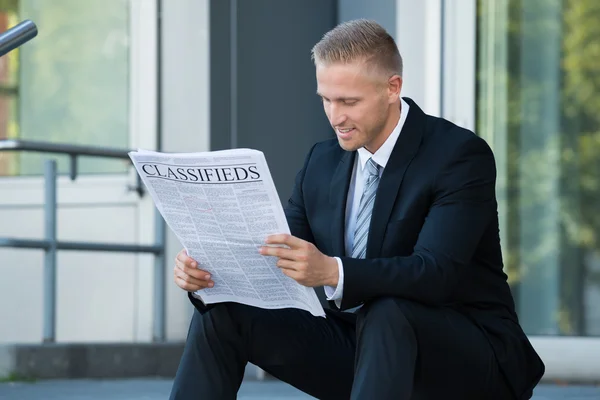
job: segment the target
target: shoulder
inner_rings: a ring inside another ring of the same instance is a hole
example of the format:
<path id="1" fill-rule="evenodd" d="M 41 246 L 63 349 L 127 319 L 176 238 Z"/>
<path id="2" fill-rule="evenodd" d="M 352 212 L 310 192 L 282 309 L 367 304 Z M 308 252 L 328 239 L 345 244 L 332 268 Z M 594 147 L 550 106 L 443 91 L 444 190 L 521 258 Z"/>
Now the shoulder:
<path id="1" fill-rule="evenodd" d="M 470 152 L 485 153 L 490 156 L 493 156 L 491 148 L 484 139 L 471 130 L 460 126 L 446 119 L 428 114 L 422 110 L 414 100 L 405 97 L 404 99 L 410 106 L 408 117 L 414 121 L 412 127 L 417 129 L 421 129 L 421 150 L 428 154 L 426 156 L 436 163 L 443 162 L 454 156 Z"/>
<path id="2" fill-rule="evenodd" d="M 308 164 L 317 164 L 325 166 L 331 164 L 337 164 L 346 151 L 341 148 L 336 138 L 316 142 L 309 152 L 309 157 Z"/>
<path id="3" fill-rule="evenodd" d="M 426 127 L 424 137 L 424 144 L 426 148 L 435 153 L 438 159 L 446 163 L 469 156 L 485 157 L 494 162 L 494 154 L 488 142 L 471 130 L 461 127 L 446 119 L 427 115 L 426 118 Z"/>
<path id="4" fill-rule="evenodd" d="M 338 142 L 336 138 L 332 138 L 315 143 L 312 150 L 314 154 L 332 154 L 345 151 L 340 147 Z"/>

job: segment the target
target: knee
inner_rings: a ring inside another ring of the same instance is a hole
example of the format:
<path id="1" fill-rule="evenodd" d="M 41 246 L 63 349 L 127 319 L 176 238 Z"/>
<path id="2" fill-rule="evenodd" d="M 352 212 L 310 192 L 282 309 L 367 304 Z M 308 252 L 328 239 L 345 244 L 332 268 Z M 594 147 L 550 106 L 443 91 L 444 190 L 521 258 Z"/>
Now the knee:
<path id="1" fill-rule="evenodd" d="M 407 300 L 395 297 L 387 296 L 383 296 L 370 300 L 359 310 L 358 317 L 359 318 L 369 321 L 387 321 L 392 319 L 396 322 L 403 322 L 410 325 L 412 303 Z"/>
<path id="2" fill-rule="evenodd" d="M 231 330 L 231 329 L 234 324 L 234 319 L 230 308 L 227 303 L 218 303 L 202 309 L 195 309 L 192 317 L 188 334 L 194 336 L 202 333 L 207 336 L 218 335 L 225 331 Z"/>
<path id="3" fill-rule="evenodd" d="M 248 307 L 242 304 L 231 302 L 222 302 L 218 303 L 212 304 L 208 306 L 204 306 L 201 308 L 196 307 L 195 317 L 199 318 L 208 317 L 217 317 L 221 318 L 226 317 L 237 319 L 244 316 L 248 314 L 247 309 Z"/>
<path id="4" fill-rule="evenodd" d="M 262 309 L 235 302 L 224 302 L 215 304 L 205 313 L 200 316 L 202 323 L 212 326 L 215 331 L 236 332 L 239 334 L 245 334 L 246 332 L 260 316 Z"/>

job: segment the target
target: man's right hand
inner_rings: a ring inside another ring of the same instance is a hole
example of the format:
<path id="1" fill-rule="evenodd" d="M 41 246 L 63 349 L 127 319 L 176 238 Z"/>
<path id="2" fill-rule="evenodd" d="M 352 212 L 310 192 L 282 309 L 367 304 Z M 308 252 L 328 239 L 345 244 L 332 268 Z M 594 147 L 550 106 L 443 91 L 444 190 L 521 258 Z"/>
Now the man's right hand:
<path id="1" fill-rule="evenodd" d="M 184 248 L 178 254 L 175 260 L 174 275 L 174 280 L 178 287 L 189 292 L 194 292 L 202 289 L 214 287 L 214 283 L 210 278 L 210 274 L 206 271 L 202 270 L 198 268 L 198 263 L 187 255 L 187 253 Z"/>

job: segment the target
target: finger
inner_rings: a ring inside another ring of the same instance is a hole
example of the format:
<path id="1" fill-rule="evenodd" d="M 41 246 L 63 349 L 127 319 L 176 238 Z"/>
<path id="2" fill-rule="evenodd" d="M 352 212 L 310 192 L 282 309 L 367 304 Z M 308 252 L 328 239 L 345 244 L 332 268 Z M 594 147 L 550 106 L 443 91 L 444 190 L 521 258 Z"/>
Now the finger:
<path id="1" fill-rule="evenodd" d="M 202 286 L 195 283 L 189 282 L 189 278 L 181 277 L 176 271 L 173 276 L 174 282 L 181 288 L 185 290 L 191 291 L 198 290 L 203 288 Z"/>
<path id="2" fill-rule="evenodd" d="M 266 238 L 266 244 L 283 244 L 288 246 L 292 248 L 296 248 L 302 245 L 306 244 L 306 241 L 289 234 L 274 234 L 276 235 L 271 235 Z"/>
<path id="3" fill-rule="evenodd" d="M 181 265 L 180 269 L 186 274 L 191 276 L 197 279 L 206 281 L 210 280 L 211 276 L 211 274 L 207 271 L 200 269 L 183 265 Z"/>
<path id="4" fill-rule="evenodd" d="M 294 261 L 283 259 L 279 259 L 276 264 L 280 269 L 285 269 L 295 271 L 299 270 L 298 269 L 298 263 Z"/>
<path id="5" fill-rule="evenodd" d="M 263 246 L 260 249 L 260 254 L 270 256 L 274 256 L 285 259 L 292 260 L 296 259 L 295 251 L 291 249 L 279 247 Z"/>
<path id="6" fill-rule="evenodd" d="M 214 286 L 214 282 L 206 279 L 198 279 L 198 278 L 185 273 L 186 272 L 178 268 L 174 268 L 174 275 L 180 279 L 190 284 L 198 286 L 203 288 L 210 287 Z"/>
<path id="7" fill-rule="evenodd" d="M 207 282 L 198 279 L 185 273 L 184 271 L 178 268 L 174 268 L 174 276 L 192 285 L 196 285 L 200 286 L 202 284 L 207 284 Z"/>
<path id="8" fill-rule="evenodd" d="M 196 285 L 192 284 L 178 277 L 174 278 L 176 284 L 182 289 L 189 292 L 193 292 L 204 289 L 206 288 L 198 285 Z"/>
<path id="9" fill-rule="evenodd" d="M 293 269 L 285 268 L 281 268 L 281 271 L 287 276 L 295 280 L 297 280 L 299 277 L 299 273 Z"/>
<path id="10" fill-rule="evenodd" d="M 194 268 L 198 265 L 196 261 L 187 255 L 187 253 L 185 249 L 184 249 L 180 251 L 176 257 L 176 261 L 179 261 L 185 265 Z"/>
<path id="11" fill-rule="evenodd" d="M 204 289 L 208 287 L 214 287 L 214 282 L 209 280 L 209 281 L 201 279 L 194 278 L 193 276 L 188 275 L 184 272 L 178 268 L 175 268 L 174 274 L 175 278 L 179 279 L 179 280 L 188 284 L 188 286 L 198 288 L 194 290 Z"/>
<path id="12" fill-rule="evenodd" d="M 192 276 L 198 279 L 207 280 L 209 280 L 211 276 L 209 272 L 198 268 L 196 267 L 192 267 L 185 264 L 178 259 L 177 258 L 175 263 L 176 267 L 180 269 L 187 274 Z"/>

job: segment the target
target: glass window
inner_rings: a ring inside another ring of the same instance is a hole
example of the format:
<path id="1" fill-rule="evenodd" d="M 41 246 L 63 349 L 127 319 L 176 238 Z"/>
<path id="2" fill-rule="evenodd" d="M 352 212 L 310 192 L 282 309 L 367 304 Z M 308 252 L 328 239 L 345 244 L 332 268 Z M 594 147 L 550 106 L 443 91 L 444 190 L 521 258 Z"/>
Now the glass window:
<path id="1" fill-rule="evenodd" d="M 498 166 L 498 194 L 505 265 L 516 300 L 521 321 L 527 333 L 533 335 L 600 335 L 600 194 L 600 2 L 596 0 L 478 0 L 477 33 L 477 130 L 494 148 Z"/>
<path id="2" fill-rule="evenodd" d="M 0 60 L 0 138 L 13 138 L 74 144 L 128 148 L 129 141 L 129 0 L 0 0 L 0 27 L 3 31 L 24 19 L 31 19 L 38 27 L 38 36 Z M 0 175 L 19 175 L 42 174 L 42 162 L 49 155 L 26 153 L 4 154 L 0 159 Z M 78 164 L 80 173 L 114 173 L 126 171 L 127 166 L 114 161 L 83 157 Z M 68 158 L 59 159 L 59 171 L 64 174 L 68 169 Z"/>

